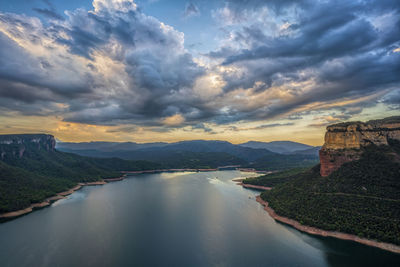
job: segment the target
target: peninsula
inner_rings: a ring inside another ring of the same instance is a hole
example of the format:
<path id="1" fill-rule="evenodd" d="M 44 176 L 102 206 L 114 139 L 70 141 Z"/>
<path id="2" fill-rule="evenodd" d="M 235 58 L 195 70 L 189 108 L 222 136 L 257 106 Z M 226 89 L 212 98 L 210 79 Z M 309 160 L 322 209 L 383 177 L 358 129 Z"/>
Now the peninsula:
<path id="1" fill-rule="evenodd" d="M 364 122 L 349 122 L 328 126 L 325 138 L 325 143 L 320 152 L 320 164 L 310 169 L 293 170 L 244 180 L 244 184 L 269 187 L 273 186 L 272 190 L 264 191 L 258 199 L 273 218 L 307 233 L 350 240 L 398 253 L 400 253 L 400 158 L 400 117 L 391 117 L 386 119 Z"/>

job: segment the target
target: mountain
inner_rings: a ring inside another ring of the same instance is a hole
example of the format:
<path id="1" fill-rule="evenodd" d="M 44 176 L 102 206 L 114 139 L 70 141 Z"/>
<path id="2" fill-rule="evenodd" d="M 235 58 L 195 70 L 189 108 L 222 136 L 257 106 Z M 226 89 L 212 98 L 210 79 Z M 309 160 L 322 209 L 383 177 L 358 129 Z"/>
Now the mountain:
<path id="1" fill-rule="evenodd" d="M 156 147 L 146 149 L 142 149 L 139 151 L 180 151 L 203 152 L 223 152 L 242 159 L 246 161 L 250 162 L 262 157 L 276 155 L 269 150 L 263 149 L 253 149 L 232 144 L 226 141 L 216 141 L 196 140 L 193 141 L 185 141 L 174 143 L 172 143 L 160 148 Z"/>
<path id="2" fill-rule="evenodd" d="M 130 151 L 144 149 L 154 147 L 162 147 L 169 144 L 161 142 L 150 143 L 146 143 L 124 142 L 82 142 L 78 143 L 68 142 L 57 142 L 56 148 L 60 150 L 93 150 L 106 152 L 115 151 L 123 151 L 127 150 Z"/>
<path id="3" fill-rule="evenodd" d="M 90 158 L 68 153 L 57 151 L 55 148 L 55 140 L 53 136 L 44 134 L 26 134 L 22 135 L 0 135 L 0 213 L 21 209 L 40 201 L 57 193 L 68 189 L 80 182 L 92 182 L 107 178 L 120 177 L 120 170 L 142 170 L 158 168 L 158 164 L 142 161 L 128 161 L 116 158 L 108 159 Z"/>
<path id="4" fill-rule="evenodd" d="M 264 192 L 261 196 L 278 215 L 293 219 L 304 225 L 316 227 L 326 230 L 343 232 L 356 235 L 361 237 L 400 245 L 400 121 L 400 117 L 392 117 L 387 119 L 365 122 L 350 122 L 328 126 L 325 138 L 325 143 L 321 151 L 320 163 L 311 169 L 304 171 L 276 174 L 248 180 L 245 183 L 267 186 L 274 186 L 273 190 Z"/>
<path id="5" fill-rule="evenodd" d="M 318 157 L 319 155 L 319 150 L 323 147 L 319 146 L 317 146 L 303 150 L 298 150 L 294 152 L 290 153 L 292 154 L 303 155 L 310 155 Z"/>
<path id="6" fill-rule="evenodd" d="M 195 140 L 191 141 L 185 141 L 173 143 L 149 143 L 145 144 L 129 143 L 111 143 L 103 142 L 81 143 L 63 143 L 57 144 L 57 148 L 66 152 L 76 153 L 81 155 L 95 157 L 117 157 L 125 159 L 134 160 L 142 159 L 161 163 L 169 156 L 174 158 L 173 154 L 186 153 L 190 156 L 190 153 L 210 153 L 225 153 L 241 160 L 243 166 L 256 162 L 262 159 L 283 159 L 282 155 L 270 151 L 262 148 L 252 148 L 239 145 L 235 145 L 225 141 L 211 140 L 213 141 L 203 140 Z M 288 157 L 293 161 L 303 162 L 305 158 L 318 158 L 314 153 L 309 153 L 310 157 L 304 156 L 308 154 L 300 151 L 300 155 L 295 155 Z"/>
<path id="7" fill-rule="evenodd" d="M 217 141 L 195 140 L 193 141 L 185 141 L 173 143 L 147 143 L 143 144 L 131 143 L 112 143 L 102 142 L 80 143 L 63 143 L 57 144 L 57 148 L 62 151 L 80 154 L 81 155 L 96 157 L 117 157 L 125 159 L 134 160 L 142 159 L 147 160 L 151 160 L 157 162 L 161 162 L 170 156 L 184 152 L 188 155 L 191 153 L 197 153 L 198 156 L 201 153 L 225 153 L 241 160 L 242 163 L 250 162 L 267 155 L 274 155 L 276 154 L 265 149 L 254 149 L 235 145 L 225 141 Z"/>
<path id="8" fill-rule="evenodd" d="M 294 153 L 298 151 L 302 151 L 314 148 L 313 146 L 308 145 L 300 143 L 289 141 L 278 141 L 266 142 L 250 141 L 245 143 L 239 144 L 241 145 L 239 146 L 252 148 L 257 149 L 266 149 L 273 152 L 283 154 L 289 154 Z"/>
<path id="9" fill-rule="evenodd" d="M 318 163 L 318 157 L 314 154 L 310 155 L 304 154 L 306 155 L 298 154 L 286 154 L 288 155 L 280 154 L 276 154 L 272 156 L 266 156 L 259 158 L 255 161 L 247 165 L 246 167 L 255 169 L 259 170 L 263 170 L 272 171 L 289 169 L 294 168 L 309 167 L 313 166 Z"/>

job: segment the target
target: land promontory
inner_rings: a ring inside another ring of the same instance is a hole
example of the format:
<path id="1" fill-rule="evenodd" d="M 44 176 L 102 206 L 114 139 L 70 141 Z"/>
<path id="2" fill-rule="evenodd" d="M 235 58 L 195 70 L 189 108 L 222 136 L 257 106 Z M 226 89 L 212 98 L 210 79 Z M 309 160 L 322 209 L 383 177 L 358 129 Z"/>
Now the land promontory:
<path id="1" fill-rule="evenodd" d="M 263 192 L 258 200 L 276 220 L 292 225 L 298 229 L 309 233 L 346 239 L 377 247 L 394 252 L 400 253 L 400 139 L 400 117 L 391 117 L 386 119 L 364 122 L 349 122 L 328 126 L 325 138 L 325 143 L 320 152 L 320 163 L 310 169 L 294 169 L 283 172 L 278 172 L 259 177 L 244 180 L 242 183 L 273 188 Z"/>

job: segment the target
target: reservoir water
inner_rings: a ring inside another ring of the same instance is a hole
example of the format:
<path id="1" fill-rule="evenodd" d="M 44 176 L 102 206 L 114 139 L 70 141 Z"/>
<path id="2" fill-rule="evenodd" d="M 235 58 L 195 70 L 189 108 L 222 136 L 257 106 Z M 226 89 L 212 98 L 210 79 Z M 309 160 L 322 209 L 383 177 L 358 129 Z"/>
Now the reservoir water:
<path id="1" fill-rule="evenodd" d="M 40 210 L 12 221 L 0 224 L 0 267 L 11 266 L 75 266 L 209 266 L 400 266 L 400 255 L 348 241 L 313 236 L 305 234 L 285 225 L 275 222 L 254 199 L 259 192 L 243 188 L 232 182 L 233 178 L 250 176 L 250 174 L 237 171 L 218 171 L 220 172 L 142 174 L 102 186 L 85 187 L 64 199 L 54 203 L 51 207 Z"/>

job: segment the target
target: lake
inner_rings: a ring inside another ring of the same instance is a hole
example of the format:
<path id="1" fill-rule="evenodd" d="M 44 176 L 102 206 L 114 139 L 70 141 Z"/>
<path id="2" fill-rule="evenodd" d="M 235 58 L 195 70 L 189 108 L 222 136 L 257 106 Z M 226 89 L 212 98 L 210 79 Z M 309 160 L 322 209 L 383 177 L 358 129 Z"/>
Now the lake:
<path id="1" fill-rule="evenodd" d="M 192 172 L 147 174 L 128 176 L 125 180 L 100 186 L 85 187 L 66 198 L 55 202 L 51 207 L 42 209 L 12 221 L 0 224 L 0 266 L 75 266 L 265 266 L 400 266 L 400 255 L 348 241 L 312 236 L 298 231 L 288 226 L 275 222 L 255 199 L 260 192 L 243 188 L 232 182 L 233 178 L 249 176 L 253 174 L 236 171 Z"/>

